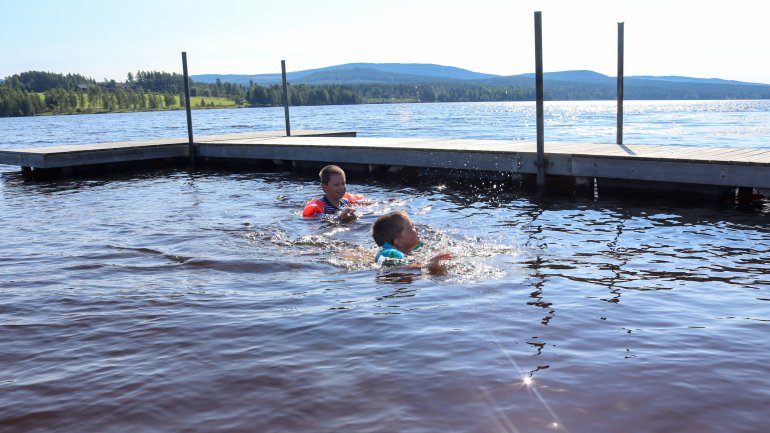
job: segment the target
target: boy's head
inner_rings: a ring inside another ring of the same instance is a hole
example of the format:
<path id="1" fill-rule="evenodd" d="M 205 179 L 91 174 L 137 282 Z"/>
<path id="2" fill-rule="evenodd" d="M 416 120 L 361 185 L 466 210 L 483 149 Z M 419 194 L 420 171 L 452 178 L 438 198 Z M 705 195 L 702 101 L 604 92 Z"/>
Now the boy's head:
<path id="1" fill-rule="evenodd" d="M 418 232 L 414 224 L 405 211 L 394 211 L 379 217 L 372 226 L 372 235 L 377 245 L 382 246 L 387 242 L 401 251 L 407 254 L 411 252 L 420 242 Z"/>
<path id="2" fill-rule="evenodd" d="M 327 165 L 320 170 L 319 174 L 320 180 L 322 184 L 328 184 L 332 178 L 333 175 L 340 175 L 344 183 L 345 179 L 345 173 L 339 166 L 335 165 Z"/>
<path id="3" fill-rule="evenodd" d="M 346 190 L 346 180 L 344 171 L 339 167 L 335 165 L 328 165 L 319 172 L 321 182 L 321 186 L 327 198 L 332 201 L 335 206 L 337 202 L 345 196 Z"/>

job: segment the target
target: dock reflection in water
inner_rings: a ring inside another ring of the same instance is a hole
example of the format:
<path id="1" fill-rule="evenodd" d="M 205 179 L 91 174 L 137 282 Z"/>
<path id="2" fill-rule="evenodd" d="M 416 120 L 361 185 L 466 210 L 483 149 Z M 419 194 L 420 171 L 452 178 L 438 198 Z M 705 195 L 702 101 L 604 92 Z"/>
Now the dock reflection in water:
<path id="1" fill-rule="evenodd" d="M 316 179 L 277 173 L 186 172 L 170 170 L 136 176 L 26 183 L 14 172 L 0 176 L 0 270 L 0 432 L 150 431 L 157 432 L 315 432 L 646 431 L 764 431 L 770 384 L 767 366 L 770 287 L 769 206 L 748 209 L 682 206 L 670 203 L 540 199 L 512 191 L 478 192 L 449 185 L 399 186 L 352 180 L 348 189 L 372 198 L 357 222 L 340 226 L 299 218 L 303 202 L 320 193 Z M 405 272 L 384 274 L 367 260 L 375 250 L 368 230 L 377 215 L 392 209 L 408 210 L 430 250 L 449 250 L 457 257 L 446 276 Z"/>

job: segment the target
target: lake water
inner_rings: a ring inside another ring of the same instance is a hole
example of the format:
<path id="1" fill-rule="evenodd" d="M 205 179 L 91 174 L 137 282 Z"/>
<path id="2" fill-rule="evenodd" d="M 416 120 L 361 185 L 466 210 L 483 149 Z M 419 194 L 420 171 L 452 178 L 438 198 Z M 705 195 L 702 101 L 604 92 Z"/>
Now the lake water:
<path id="1" fill-rule="evenodd" d="M 361 137 L 426 137 L 527 140 L 536 140 L 536 111 L 533 102 L 509 102 L 505 103 L 453 103 L 294 107 L 290 108 L 292 129 L 356 131 Z M 770 100 L 747 101 L 627 101 L 624 105 L 624 144 L 682 145 L 691 146 L 770 148 Z M 186 119 L 184 111 L 14 118 L 0 118 L 0 149 L 8 148 L 178 137 L 187 138 Z M 607 101 L 546 102 L 545 107 L 545 140 L 582 143 L 616 143 L 616 103 Z M 195 136 L 285 129 L 284 109 L 280 107 L 246 109 L 198 110 L 192 112 Z"/>
<path id="2" fill-rule="evenodd" d="M 0 177 L 0 432 L 558 432 L 765 432 L 770 414 L 770 205 L 766 200 L 744 208 L 627 198 L 623 200 L 539 197 L 503 188 L 446 182 L 400 185 L 350 176 L 348 190 L 367 195 L 372 203 L 359 209 L 360 220 L 343 226 L 299 217 L 303 203 L 321 192 L 316 178 L 299 173 L 163 169 L 143 173 L 31 182 L 23 180 L 16 167 L 3 166 Z M 354 130 L 361 136 L 416 136 L 534 140 L 534 107 L 524 103 L 292 107 L 292 129 Z M 626 143 L 768 148 L 769 101 L 671 102 L 627 102 Z M 167 112 L 0 119 L 0 144 L 2 148 L 186 136 L 184 112 Z M 370 263 L 375 249 L 368 230 L 378 214 L 397 209 L 407 210 L 417 223 L 428 254 L 448 250 L 456 256 L 445 276 L 410 272 L 384 273 Z M 546 141 L 614 142 L 614 103 L 546 103 Z M 193 111 L 196 135 L 283 129 L 282 108 Z"/>

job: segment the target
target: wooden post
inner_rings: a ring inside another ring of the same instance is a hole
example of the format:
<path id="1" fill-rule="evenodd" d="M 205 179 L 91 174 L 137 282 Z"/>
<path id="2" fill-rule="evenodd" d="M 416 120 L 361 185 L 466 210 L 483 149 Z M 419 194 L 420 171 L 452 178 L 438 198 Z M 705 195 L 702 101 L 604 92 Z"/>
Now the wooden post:
<path id="1" fill-rule="evenodd" d="M 535 34 L 536 77 L 536 100 L 537 122 L 537 158 L 536 162 L 537 168 L 537 184 L 538 192 L 542 194 L 545 190 L 545 172 L 546 164 L 544 154 L 544 106 L 543 101 L 544 97 L 543 86 L 542 36 L 541 11 L 534 12 Z"/>
<path id="2" fill-rule="evenodd" d="M 284 104 L 285 120 L 286 136 L 291 136 L 290 126 L 289 107 L 289 98 L 287 80 L 286 73 L 285 60 L 281 60 L 282 75 Z"/>
<path id="3" fill-rule="evenodd" d="M 192 123 L 190 97 L 189 80 L 187 62 L 186 52 L 182 52 L 183 73 L 186 110 L 187 125 L 188 133 L 188 151 L 191 165 L 195 163 L 195 152 Z"/>
<path id="4" fill-rule="evenodd" d="M 623 112 L 624 90 L 624 23 L 618 23 L 618 61 L 617 84 L 617 131 L 616 144 L 621 145 L 623 142 Z"/>

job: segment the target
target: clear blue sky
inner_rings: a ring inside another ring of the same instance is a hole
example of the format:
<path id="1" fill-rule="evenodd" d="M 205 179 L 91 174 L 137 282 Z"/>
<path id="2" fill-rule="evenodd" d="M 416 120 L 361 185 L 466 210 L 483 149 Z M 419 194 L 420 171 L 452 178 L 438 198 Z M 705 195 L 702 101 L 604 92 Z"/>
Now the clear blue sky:
<path id="1" fill-rule="evenodd" d="M 542 11 L 545 71 L 588 69 L 615 77 L 617 70 L 617 22 L 625 22 L 625 75 L 676 75 L 770 83 L 770 59 L 768 55 L 770 4 L 767 0 L 700 1 L 678 0 L 462 0 L 222 0 L 216 1 L 144 0 L 112 1 L 75 0 L 28 0 L 1 2 L 2 21 L 0 28 L 0 78 L 30 70 L 83 74 L 97 80 L 110 79 L 124 81 L 128 72 L 145 71 L 181 72 L 181 51 L 187 51 L 190 73 L 255 74 L 280 72 L 280 61 L 285 59 L 289 72 L 353 62 L 396 63 L 433 63 L 500 75 L 534 72 L 534 11 Z"/>

